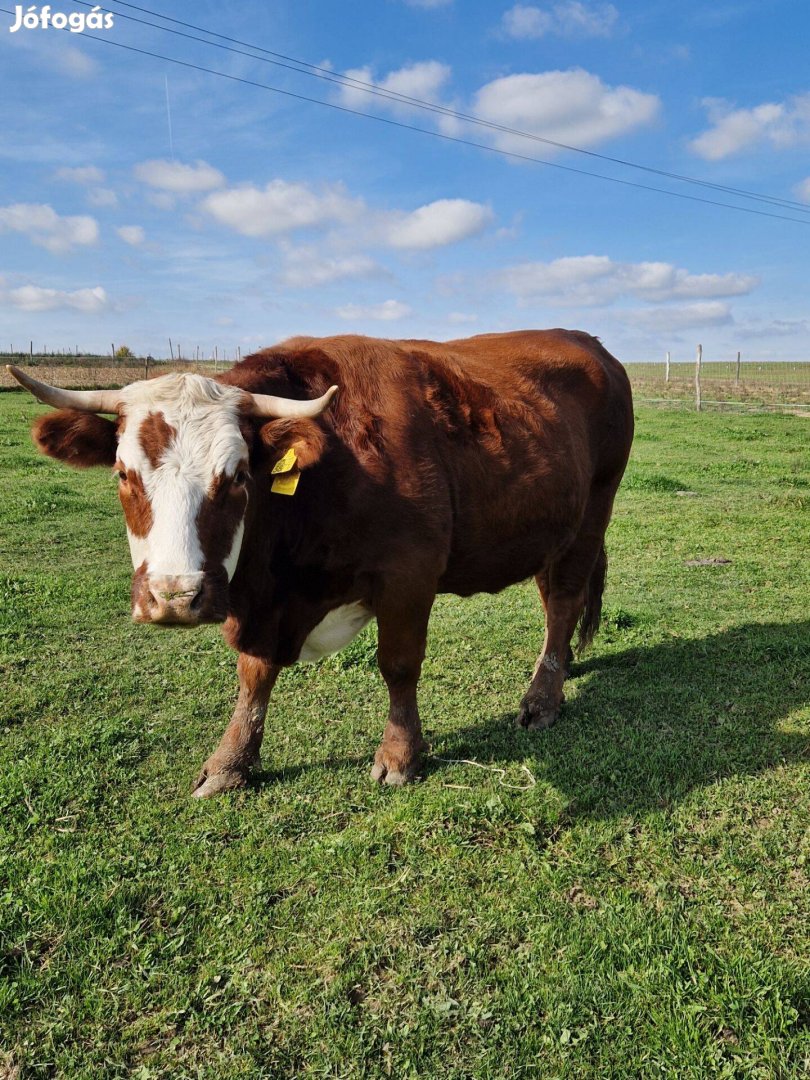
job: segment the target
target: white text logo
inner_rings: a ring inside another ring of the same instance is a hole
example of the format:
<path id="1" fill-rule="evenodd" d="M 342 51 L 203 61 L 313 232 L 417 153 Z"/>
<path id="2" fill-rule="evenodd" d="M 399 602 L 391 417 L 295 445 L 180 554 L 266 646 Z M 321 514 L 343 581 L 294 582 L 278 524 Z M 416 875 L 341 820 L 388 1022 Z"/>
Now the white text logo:
<path id="1" fill-rule="evenodd" d="M 73 33 L 82 33 L 85 29 L 98 30 L 112 28 L 114 21 L 113 13 L 101 11 L 100 7 L 96 6 L 87 15 L 83 12 L 72 12 L 68 14 L 52 11 L 50 5 L 45 5 L 39 10 L 36 5 L 24 9 L 22 5 L 15 5 L 15 21 L 9 31 L 13 33 L 21 29 L 46 29 L 50 27 L 61 29 L 67 28 Z"/>

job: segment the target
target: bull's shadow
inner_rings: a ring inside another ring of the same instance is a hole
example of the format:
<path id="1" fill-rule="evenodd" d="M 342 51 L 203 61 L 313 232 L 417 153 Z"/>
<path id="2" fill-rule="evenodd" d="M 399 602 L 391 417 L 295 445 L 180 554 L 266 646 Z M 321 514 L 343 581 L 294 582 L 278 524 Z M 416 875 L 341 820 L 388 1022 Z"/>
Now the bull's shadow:
<path id="1" fill-rule="evenodd" d="M 679 640 L 586 657 L 574 665 L 567 701 L 556 725 L 547 731 L 527 732 L 515 726 L 518 704 L 531 676 L 514 686 L 515 710 L 437 734 L 431 731 L 430 707 L 423 708 L 426 732 L 433 749 L 425 761 L 424 776 L 453 777 L 454 766 L 438 758 L 468 759 L 497 766 L 528 763 L 535 777 L 553 785 L 567 800 L 567 818 L 607 818 L 675 805 L 692 791 L 725 776 L 757 774 L 778 764 L 810 758 L 810 734 L 805 723 L 802 730 L 779 730 L 780 720 L 810 702 L 810 620 L 784 624 L 748 624 L 697 639 Z M 371 754 L 329 759 L 261 771 L 254 782 L 260 788 L 311 770 L 357 768 L 367 771 Z M 476 711 L 474 699 L 467 705 L 467 716 Z M 272 763 L 272 743 L 264 751 Z"/>
<path id="2" fill-rule="evenodd" d="M 810 735 L 807 730 L 779 730 L 779 721 L 810 701 L 810 620 L 786 624 L 747 624 L 697 640 L 680 640 L 589 658 L 573 666 L 574 687 L 556 725 L 547 731 L 527 732 L 514 727 L 516 711 L 466 726 L 434 739 L 434 754 L 447 758 L 464 758 L 497 765 L 528 760 L 536 777 L 552 783 L 568 800 L 569 817 L 599 818 L 669 806 L 682 800 L 691 790 L 732 774 L 755 775 L 775 765 L 810 757 Z M 433 759 L 429 759 L 427 773 L 453 768 Z M 516 703 L 524 688 L 516 687 Z"/>

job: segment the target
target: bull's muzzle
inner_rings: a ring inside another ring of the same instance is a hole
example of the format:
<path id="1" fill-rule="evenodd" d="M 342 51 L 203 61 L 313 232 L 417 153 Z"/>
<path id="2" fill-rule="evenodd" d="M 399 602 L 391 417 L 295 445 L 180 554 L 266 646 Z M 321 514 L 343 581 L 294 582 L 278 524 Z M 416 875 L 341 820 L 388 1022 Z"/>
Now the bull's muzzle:
<path id="1" fill-rule="evenodd" d="M 224 569 L 181 575 L 150 574 L 145 563 L 134 574 L 131 591 L 132 615 L 134 622 L 194 626 L 203 623 L 217 623 L 225 621 L 228 611 L 228 578 Z"/>
<path id="2" fill-rule="evenodd" d="M 151 577 L 146 580 L 143 599 L 141 604 L 143 620 L 155 623 L 195 625 L 204 620 L 205 613 L 203 609 L 204 589 L 204 574 L 199 574 L 169 577 Z"/>

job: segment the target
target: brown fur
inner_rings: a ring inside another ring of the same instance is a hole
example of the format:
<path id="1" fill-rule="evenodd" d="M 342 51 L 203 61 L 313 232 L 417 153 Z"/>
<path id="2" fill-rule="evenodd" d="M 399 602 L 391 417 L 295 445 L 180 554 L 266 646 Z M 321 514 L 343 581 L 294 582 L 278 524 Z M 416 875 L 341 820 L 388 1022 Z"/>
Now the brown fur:
<path id="1" fill-rule="evenodd" d="M 430 342 L 393 342 L 347 336 L 330 339 L 295 339 L 246 359 L 221 379 L 249 390 L 304 399 L 323 392 L 334 381 L 340 388 L 335 404 L 320 422 L 331 434 L 321 460 L 302 479 L 298 494 L 284 506 L 257 491 L 253 536 L 244 542 L 254 568 L 250 583 L 269 582 L 274 553 L 303 565 L 313 547 L 323 547 L 331 564 L 349 560 L 355 577 L 367 566 L 377 572 L 423 561 L 439 568 L 437 591 L 495 591 L 538 572 L 570 547 L 583 523 L 593 486 L 616 487 L 624 467 L 633 430 L 629 386 L 622 368 L 592 337 L 562 330 L 484 336 L 442 345 Z M 302 534 L 294 544 L 285 543 L 279 532 Z M 248 617 L 247 637 L 258 632 Z M 596 563 L 599 543 L 587 561 Z"/>
<path id="2" fill-rule="evenodd" d="M 44 453 L 75 467 L 89 467 L 102 465 L 113 466 L 117 451 L 116 426 L 114 422 L 95 414 L 66 409 L 45 414 L 37 419 L 32 428 L 32 436 L 37 447 Z"/>
<path id="3" fill-rule="evenodd" d="M 284 456 L 288 449 L 293 449 L 296 454 L 296 468 L 302 470 L 311 467 L 321 456 L 327 443 L 324 431 L 314 421 L 304 418 L 286 418 L 269 421 L 260 428 L 259 437 L 268 451 L 265 464 L 271 467 Z"/>
<path id="4" fill-rule="evenodd" d="M 138 434 L 140 444 L 153 469 L 157 469 L 160 465 L 164 455 L 176 434 L 176 430 L 166 421 L 163 412 L 150 412 L 141 423 Z"/>
<path id="5" fill-rule="evenodd" d="M 151 504 L 145 490 L 142 478 L 138 472 L 132 469 L 124 470 L 123 463 L 117 462 L 117 466 L 121 472 L 126 472 L 126 478 L 122 478 L 119 484 L 119 498 L 123 508 L 127 526 L 134 535 L 141 538 L 147 537 L 153 525 L 153 516 Z"/>
<path id="6" fill-rule="evenodd" d="M 248 496 L 245 487 L 236 486 L 231 479 L 221 474 L 215 477 L 198 513 L 197 522 L 198 535 L 204 558 L 203 570 L 211 572 L 221 568 L 230 551 L 237 528 L 243 517 Z"/>

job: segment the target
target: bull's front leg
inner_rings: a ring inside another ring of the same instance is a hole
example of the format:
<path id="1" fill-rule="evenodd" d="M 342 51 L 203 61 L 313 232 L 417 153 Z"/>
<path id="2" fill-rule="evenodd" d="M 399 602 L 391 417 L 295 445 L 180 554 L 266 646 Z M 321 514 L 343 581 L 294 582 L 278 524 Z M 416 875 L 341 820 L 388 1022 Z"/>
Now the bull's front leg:
<path id="1" fill-rule="evenodd" d="M 389 692 L 389 715 L 382 742 L 376 753 L 371 775 L 375 781 L 397 786 L 409 782 L 417 775 L 421 766 L 421 756 L 427 745 L 422 737 L 420 719 L 417 706 L 417 686 L 425 653 L 428 621 L 435 592 L 422 596 L 406 595 L 413 592 L 413 582 L 392 596 L 389 590 L 376 606 L 378 629 L 378 663 Z"/>
<path id="2" fill-rule="evenodd" d="M 260 751 L 264 730 L 264 721 L 270 694 L 280 671 L 280 667 L 240 652 L 238 663 L 238 671 L 240 687 L 238 700 L 234 713 L 217 749 L 205 763 L 196 781 L 193 793 L 196 798 L 204 798 L 246 785 L 251 772 L 260 765 Z"/>

